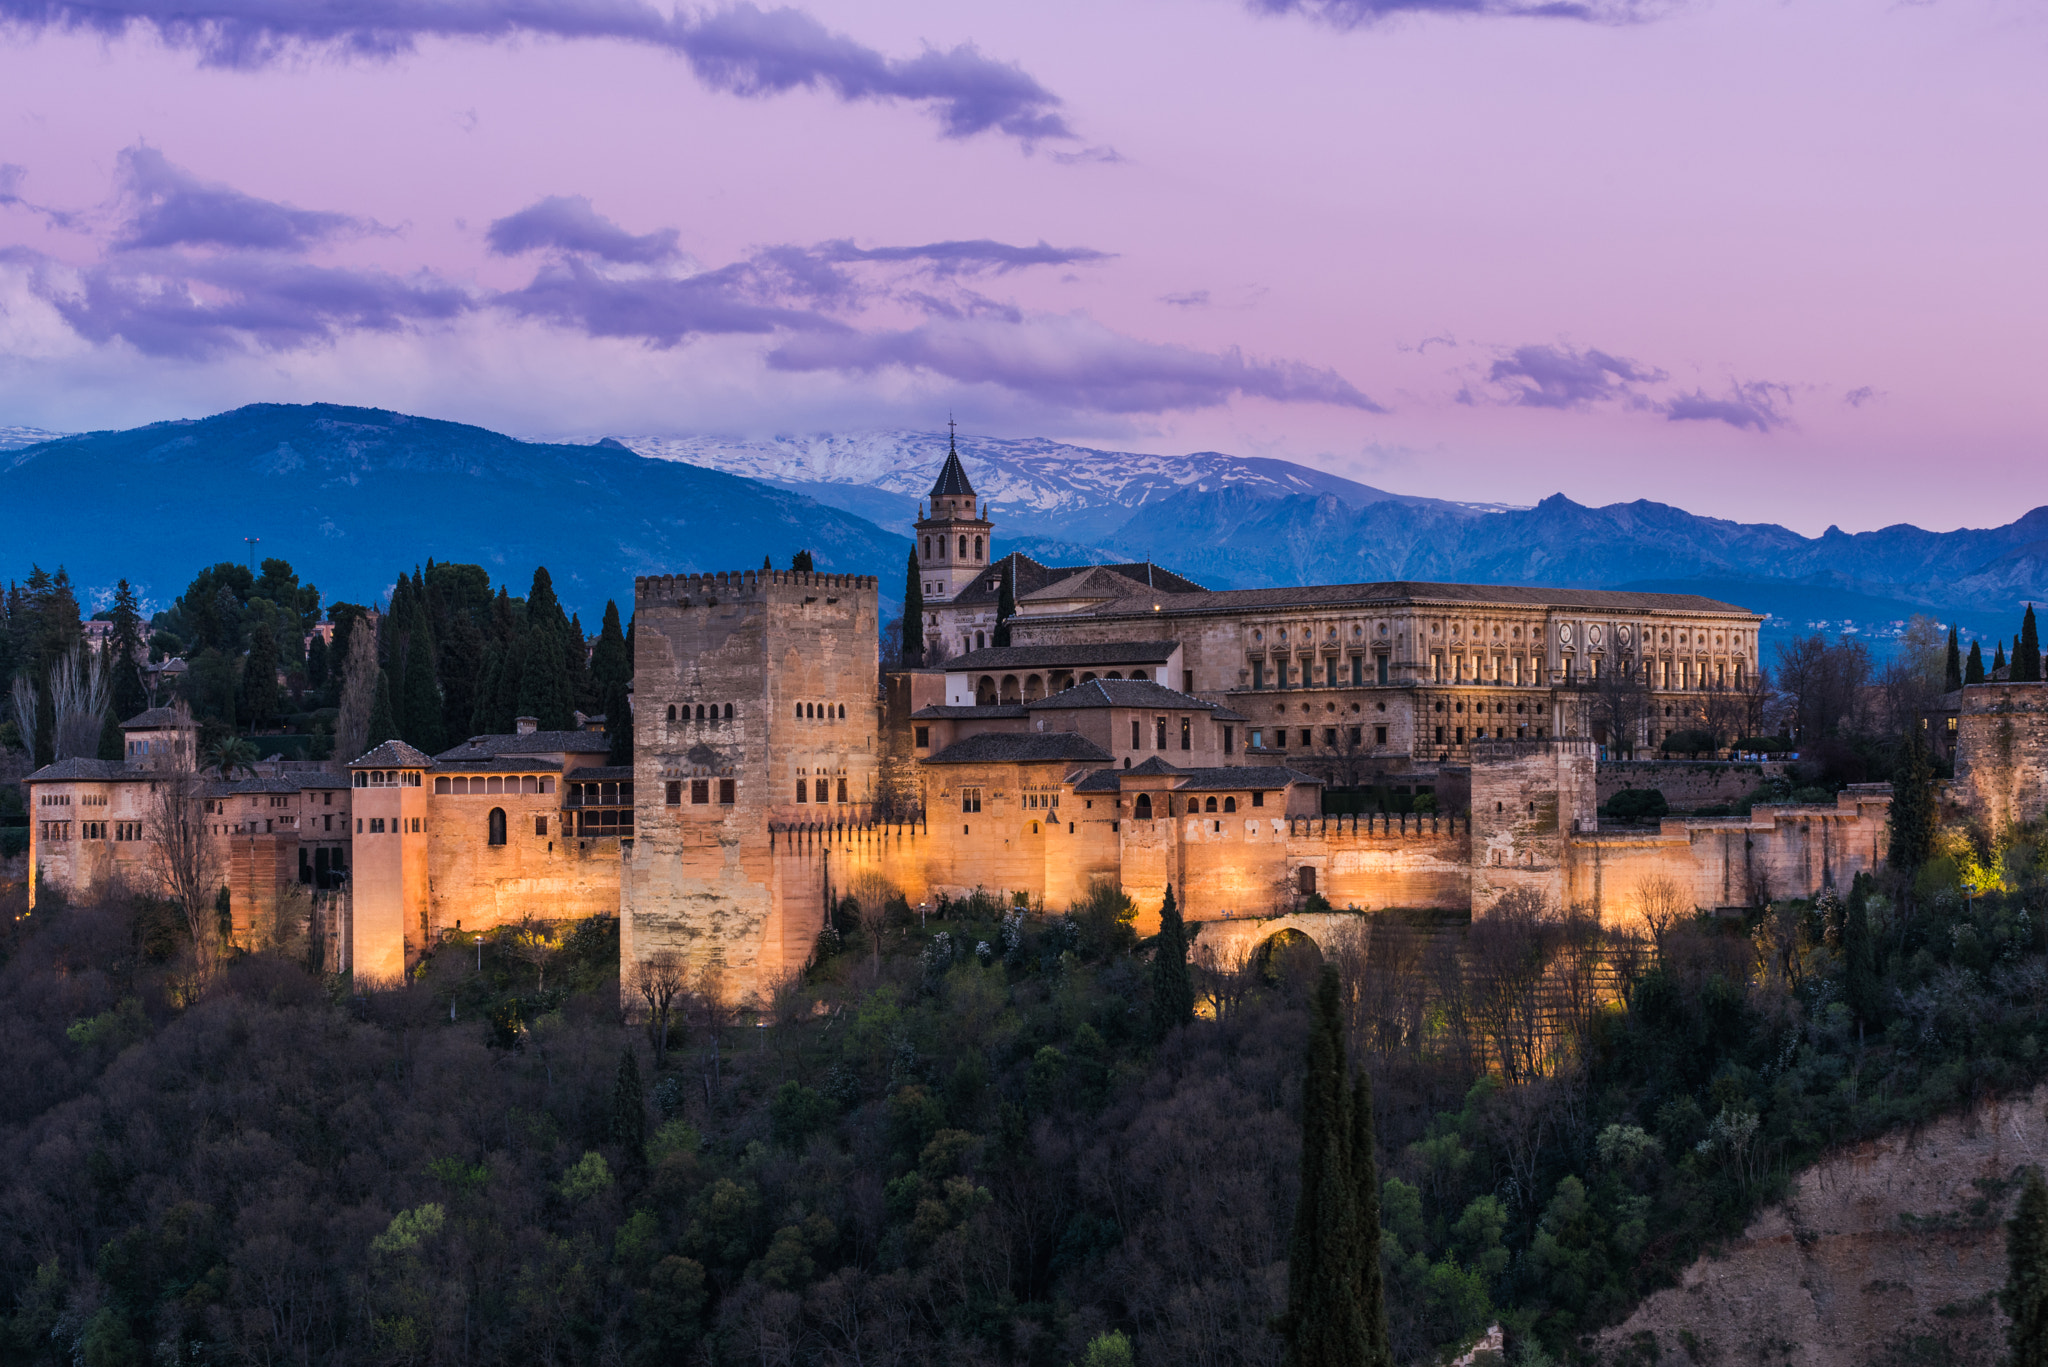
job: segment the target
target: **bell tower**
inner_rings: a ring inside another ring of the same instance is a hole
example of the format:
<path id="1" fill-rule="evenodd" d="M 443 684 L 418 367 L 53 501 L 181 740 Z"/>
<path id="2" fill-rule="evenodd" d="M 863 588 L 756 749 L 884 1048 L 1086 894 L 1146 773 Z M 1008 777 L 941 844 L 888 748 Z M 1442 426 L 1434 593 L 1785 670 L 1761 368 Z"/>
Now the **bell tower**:
<path id="1" fill-rule="evenodd" d="M 949 419 L 949 453 L 929 496 L 929 516 L 921 516 L 915 524 L 924 597 L 927 604 L 951 601 L 992 564 L 992 523 L 986 518 L 960 460 L 952 433 L 954 425 Z"/>

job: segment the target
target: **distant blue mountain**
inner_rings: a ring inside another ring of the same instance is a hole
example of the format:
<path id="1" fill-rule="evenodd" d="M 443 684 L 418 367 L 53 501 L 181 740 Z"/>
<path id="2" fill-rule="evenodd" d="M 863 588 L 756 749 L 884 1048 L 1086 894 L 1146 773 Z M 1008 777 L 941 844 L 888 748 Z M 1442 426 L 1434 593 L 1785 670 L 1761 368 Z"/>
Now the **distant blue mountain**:
<path id="1" fill-rule="evenodd" d="M 793 551 L 808 548 L 819 569 L 879 575 L 887 597 L 899 595 L 909 541 L 852 514 L 761 482 L 685 464 L 642 457 L 618 445 L 566 446 L 522 442 L 478 427 L 350 406 L 261 404 L 199 420 L 74 435 L 0 452 L 0 505 L 9 511 L 0 576 L 19 578 L 33 562 L 52 570 L 61 563 L 84 588 L 103 588 L 126 576 L 161 606 L 177 595 L 203 565 L 247 557 L 246 536 L 259 537 L 255 557 L 282 556 L 330 599 L 368 601 L 383 594 L 397 575 L 430 558 L 478 563 L 522 594 L 536 565 L 548 566 L 561 600 L 593 627 L 607 598 L 629 610 L 635 574 L 758 568 L 766 555 L 785 568 Z"/>

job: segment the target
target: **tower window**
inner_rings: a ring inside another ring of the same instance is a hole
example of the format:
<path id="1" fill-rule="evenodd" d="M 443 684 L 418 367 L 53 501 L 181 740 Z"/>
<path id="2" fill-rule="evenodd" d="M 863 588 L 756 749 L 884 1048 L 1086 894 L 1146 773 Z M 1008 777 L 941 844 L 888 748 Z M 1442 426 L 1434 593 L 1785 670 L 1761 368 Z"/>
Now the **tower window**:
<path id="1" fill-rule="evenodd" d="M 958 556 L 964 560 L 967 556 L 968 549 L 966 536 L 963 535 L 958 538 Z"/>
<path id="2" fill-rule="evenodd" d="M 848 787 L 846 778 L 839 778 L 837 782 L 837 801 L 843 804 L 848 801 Z"/>
<path id="3" fill-rule="evenodd" d="M 982 538 L 978 536 L 973 539 L 973 558 L 978 563 L 982 558 Z"/>
<path id="4" fill-rule="evenodd" d="M 1183 716 L 1180 720 L 1180 749 L 1184 751 L 1191 750 L 1191 719 Z"/>
<path id="5" fill-rule="evenodd" d="M 681 781 L 668 781 L 665 785 L 665 805 L 681 805 Z"/>
<path id="6" fill-rule="evenodd" d="M 705 779 L 691 780 L 691 805 L 703 805 L 708 804 L 710 797 L 710 781 Z"/>
<path id="7" fill-rule="evenodd" d="M 1130 748 L 1137 749 L 1141 744 L 1141 722 L 1136 718 L 1132 718 L 1130 723 L 1131 729 L 1131 735 Z"/>
<path id="8" fill-rule="evenodd" d="M 504 846 L 507 842 L 507 818 L 503 808 L 492 808 L 488 815 L 488 843 L 493 846 Z"/>
<path id="9" fill-rule="evenodd" d="M 736 780 L 728 779 L 719 779 L 719 802 L 723 805 L 731 805 L 736 801 L 735 792 Z"/>
<path id="10" fill-rule="evenodd" d="M 931 560 L 932 554 L 931 538 L 927 536 L 923 538 L 923 558 L 927 561 Z"/>
<path id="11" fill-rule="evenodd" d="M 806 780 L 800 779 L 796 781 L 795 800 L 800 805 L 808 802 L 808 788 Z"/>

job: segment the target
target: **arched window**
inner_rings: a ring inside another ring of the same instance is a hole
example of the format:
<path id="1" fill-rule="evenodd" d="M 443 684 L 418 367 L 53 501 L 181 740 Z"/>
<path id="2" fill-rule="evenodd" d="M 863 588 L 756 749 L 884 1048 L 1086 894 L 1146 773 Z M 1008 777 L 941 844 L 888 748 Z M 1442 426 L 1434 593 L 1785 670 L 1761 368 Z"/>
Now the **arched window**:
<path id="1" fill-rule="evenodd" d="M 507 819 L 504 809 L 493 807 L 488 814 L 488 843 L 493 846 L 504 846 L 507 842 Z"/>
<path id="2" fill-rule="evenodd" d="M 734 715 L 733 705 L 729 703 L 724 705 L 724 711 L 723 715 L 726 720 L 731 720 Z"/>
<path id="3" fill-rule="evenodd" d="M 978 563 L 982 558 L 982 537 L 976 536 L 973 540 L 973 558 Z"/>
<path id="4" fill-rule="evenodd" d="M 963 535 L 958 538 L 958 553 L 960 558 L 965 559 L 967 555 L 967 537 Z"/>
<path id="5" fill-rule="evenodd" d="M 1040 827 L 1039 822 L 1035 821 L 1031 823 L 1031 834 L 1036 835 L 1040 834 Z"/>
<path id="6" fill-rule="evenodd" d="M 677 719 L 677 709 L 673 704 L 667 707 L 667 720 L 674 723 Z"/>
<path id="7" fill-rule="evenodd" d="M 1222 809 L 1224 813 L 1232 813 L 1236 811 L 1236 802 L 1234 796 L 1226 796 L 1223 800 L 1223 805 Z"/>
<path id="8" fill-rule="evenodd" d="M 796 783 L 796 802 L 800 804 L 807 803 L 807 780 L 799 779 Z"/>
<path id="9" fill-rule="evenodd" d="M 1204 808 L 1205 812 L 1214 812 L 1218 811 L 1218 805 L 1217 800 L 1214 796 L 1207 798 L 1204 804 Z"/>
<path id="10" fill-rule="evenodd" d="M 696 710 L 696 720 L 701 721 L 706 720 L 705 706 L 698 704 Z"/>
<path id="11" fill-rule="evenodd" d="M 925 561 L 930 561 L 932 554 L 931 538 L 927 536 L 923 538 L 923 557 Z"/>
<path id="12" fill-rule="evenodd" d="M 846 714 L 844 704 L 840 704 L 838 708 L 838 715 L 843 720 Z"/>
<path id="13" fill-rule="evenodd" d="M 1151 800 L 1149 794 L 1141 793 L 1136 798 L 1134 809 L 1134 818 L 1150 820 L 1153 814 Z"/>
<path id="14" fill-rule="evenodd" d="M 803 705 L 799 703 L 795 705 L 795 718 L 800 720 L 804 717 Z"/>

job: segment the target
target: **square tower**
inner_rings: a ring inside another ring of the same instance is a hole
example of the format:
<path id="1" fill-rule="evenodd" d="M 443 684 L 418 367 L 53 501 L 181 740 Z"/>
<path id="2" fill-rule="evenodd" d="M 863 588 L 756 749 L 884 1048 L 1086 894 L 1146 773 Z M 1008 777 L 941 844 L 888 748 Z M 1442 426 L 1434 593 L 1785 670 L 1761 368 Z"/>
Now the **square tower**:
<path id="1" fill-rule="evenodd" d="M 754 570 L 744 573 L 640 578 L 635 584 L 635 839 L 621 871 L 622 990 L 630 994 L 635 963 L 667 950 L 697 969 L 716 964 L 723 972 L 727 994 L 743 1000 L 806 962 L 823 920 L 815 889 L 784 888 L 774 848 L 781 827 L 858 825 L 870 815 L 878 774 L 878 591 L 874 577 Z"/>
<path id="2" fill-rule="evenodd" d="M 953 445 L 949 442 L 949 454 L 930 493 L 930 512 L 914 524 L 924 597 L 928 604 L 948 601 L 958 596 L 978 575 L 989 568 L 992 557 L 992 524 L 985 516 Z"/>

